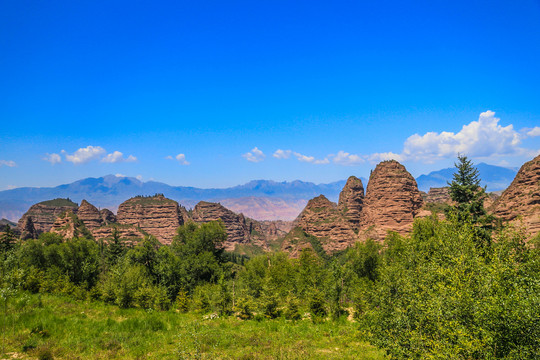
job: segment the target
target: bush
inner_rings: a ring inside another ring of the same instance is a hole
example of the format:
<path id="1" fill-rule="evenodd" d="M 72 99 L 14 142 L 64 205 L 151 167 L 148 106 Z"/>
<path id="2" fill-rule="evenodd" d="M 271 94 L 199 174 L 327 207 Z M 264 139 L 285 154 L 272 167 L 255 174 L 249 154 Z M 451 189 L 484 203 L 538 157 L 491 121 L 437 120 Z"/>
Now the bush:
<path id="1" fill-rule="evenodd" d="M 326 303 L 323 295 L 320 291 L 315 291 L 311 296 L 309 300 L 309 308 L 311 316 L 313 322 L 323 322 L 328 313 L 326 307 Z"/>

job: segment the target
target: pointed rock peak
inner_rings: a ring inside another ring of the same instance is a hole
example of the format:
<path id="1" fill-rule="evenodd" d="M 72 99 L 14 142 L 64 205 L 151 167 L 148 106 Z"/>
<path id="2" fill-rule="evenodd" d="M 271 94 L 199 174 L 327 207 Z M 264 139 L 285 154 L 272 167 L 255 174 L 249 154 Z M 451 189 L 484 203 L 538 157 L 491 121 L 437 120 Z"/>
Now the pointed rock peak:
<path id="1" fill-rule="evenodd" d="M 87 201 L 88 200 L 83 199 L 79 207 L 79 211 L 87 209 L 94 211 L 94 210 L 98 212 L 100 211 L 93 205 Z"/>
<path id="2" fill-rule="evenodd" d="M 413 219 L 418 213 L 423 203 L 422 197 L 417 185 L 416 181 L 403 165 L 394 160 L 379 163 L 371 174 L 367 189 L 365 200 L 365 204 L 362 215 L 362 226 L 365 227 L 375 226 L 381 238 L 384 238 L 387 230 L 392 230 L 404 234 L 408 232 L 412 226 Z"/>
<path id="3" fill-rule="evenodd" d="M 316 207 L 332 207 L 332 208 L 336 205 L 329 200 L 322 194 L 308 201 L 307 206 L 306 204 L 306 209 Z"/>
<path id="4" fill-rule="evenodd" d="M 104 224 L 115 223 L 116 221 L 116 217 L 114 213 L 108 209 L 104 208 L 99 211 L 100 215 L 101 218 Z"/>
<path id="5" fill-rule="evenodd" d="M 84 223 L 88 229 L 92 230 L 102 225 L 103 221 L 102 217 L 99 211 L 96 207 L 83 199 L 77 213 L 80 220 L 84 222 Z"/>
<path id="6" fill-rule="evenodd" d="M 525 163 L 520 169 L 511 184 L 494 203 L 491 208 L 495 215 L 506 221 L 516 221 L 518 226 L 522 224 L 529 235 L 537 234 L 540 230 L 540 154 L 530 161 Z"/>
<path id="7" fill-rule="evenodd" d="M 341 210 L 348 220 L 356 226 L 360 223 L 362 210 L 364 202 L 364 189 L 362 181 L 358 178 L 354 176 L 350 176 L 347 181 L 344 187 L 339 196 L 338 209 Z"/>

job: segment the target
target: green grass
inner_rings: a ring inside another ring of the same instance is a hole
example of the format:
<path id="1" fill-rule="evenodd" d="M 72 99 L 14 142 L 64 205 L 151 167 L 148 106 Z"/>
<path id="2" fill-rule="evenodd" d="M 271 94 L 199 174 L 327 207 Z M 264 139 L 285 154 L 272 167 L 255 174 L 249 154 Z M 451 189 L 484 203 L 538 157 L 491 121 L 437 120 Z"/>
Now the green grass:
<path id="1" fill-rule="evenodd" d="M 293 322 L 282 319 L 257 321 L 253 320 L 245 321 L 230 317 L 205 320 L 203 315 L 191 313 L 183 314 L 174 311 L 160 312 L 137 309 L 123 309 L 98 302 L 82 302 L 58 296 L 22 294 L 9 301 L 8 308 L 3 310 L 0 358 L 111 359 L 385 359 L 383 352 L 360 340 L 360 332 L 357 324 L 346 321 L 314 324 L 308 320 Z"/>

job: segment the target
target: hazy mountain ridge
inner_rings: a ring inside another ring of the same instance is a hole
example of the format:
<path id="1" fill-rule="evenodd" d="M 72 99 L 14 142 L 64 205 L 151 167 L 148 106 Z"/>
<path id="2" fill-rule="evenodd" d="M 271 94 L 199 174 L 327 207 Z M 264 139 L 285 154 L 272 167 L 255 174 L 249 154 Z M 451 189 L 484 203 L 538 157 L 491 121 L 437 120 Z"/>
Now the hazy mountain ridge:
<path id="1" fill-rule="evenodd" d="M 331 199 L 336 200 L 345 182 L 344 180 L 326 184 L 317 184 L 297 180 L 290 182 L 280 182 L 265 180 L 254 180 L 242 185 L 226 188 L 216 188 L 204 189 L 192 187 L 175 186 L 153 181 L 143 182 L 133 177 L 119 177 L 112 175 L 97 178 L 88 178 L 50 188 L 35 188 L 29 187 L 0 191 L 0 216 L 11 220 L 16 221 L 35 203 L 55 198 L 68 198 L 79 203 L 85 199 L 100 208 L 107 208 L 116 212 L 118 205 L 127 199 L 137 195 L 153 195 L 157 193 L 161 193 L 189 208 L 193 207 L 198 201 L 222 201 L 230 206 L 232 210 L 238 211 L 246 208 L 239 202 L 243 197 L 252 203 L 265 204 L 270 207 L 266 211 L 256 210 L 254 218 L 261 218 L 256 214 L 274 214 L 276 219 L 291 218 L 293 209 L 301 209 L 305 201 L 317 195 L 324 194 Z M 288 205 L 284 210 L 284 216 L 279 214 L 279 208 L 284 202 Z M 255 202 L 254 198 L 261 198 Z"/>
<path id="2" fill-rule="evenodd" d="M 233 211 L 242 212 L 255 219 L 262 220 L 269 216 L 273 219 L 293 220 L 298 215 L 308 200 L 322 194 L 332 201 L 337 202 L 338 196 L 347 180 L 343 180 L 325 184 L 318 184 L 298 180 L 280 182 L 269 180 L 254 180 L 242 185 L 226 188 L 212 188 L 206 189 L 183 186 L 173 186 L 155 181 L 143 182 L 133 177 L 118 177 L 113 174 L 97 178 L 87 178 L 54 187 L 35 188 L 26 187 L 0 191 L 0 218 L 17 221 L 31 205 L 46 200 L 57 198 L 69 198 L 78 203 L 85 199 L 99 208 L 107 208 L 115 212 L 119 204 L 127 199 L 137 195 L 151 195 L 161 193 L 188 208 L 194 207 L 196 203 L 202 200 L 222 203 Z M 488 191 L 504 190 L 514 180 L 517 170 L 481 163 L 477 165 L 483 185 L 487 185 Z M 430 187 L 442 187 L 447 185 L 447 181 L 451 180 L 455 168 L 446 168 L 417 177 L 418 189 L 427 192 Z M 366 187 L 368 182 L 367 178 L 360 178 Z"/>
<path id="3" fill-rule="evenodd" d="M 480 163 L 475 166 L 479 172 L 482 186 L 487 186 L 487 192 L 500 191 L 506 189 L 513 180 L 517 173 L 517 169 L 501 167 L 484 163 Z M 419 190 L 427 192 L 430 187 L 441 187 L 448 186 L 447 182 L 452 180 L 453 174 L 455 172 L 455 168 L 453 167 L 431 172 L 426 175 L 421 175 L 416 178 Z"/>

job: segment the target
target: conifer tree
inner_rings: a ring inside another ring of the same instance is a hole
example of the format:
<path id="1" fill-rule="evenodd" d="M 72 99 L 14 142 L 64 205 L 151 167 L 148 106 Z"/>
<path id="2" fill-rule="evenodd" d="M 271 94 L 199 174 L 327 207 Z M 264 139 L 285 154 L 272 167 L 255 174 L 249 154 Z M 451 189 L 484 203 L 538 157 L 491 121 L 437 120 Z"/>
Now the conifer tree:
<path id="1" fill-rule="evenodd" d="M 487 212 L 483 205 L 487 195 L 485 191 L 486 187 L 481 187 L 479 174 L 478 170 L 466 156 L 458 155 L 458 162 L 454 164 L 456 168 L 456 172 L 454 173 L 452 182 L 447 182 L 450 187 L 450 196 L 455 205 L 449 210 L 456 215 L 458 221 L 469 221 L 477 226 L 479 238 L 484 242 L 489 243 L 491 236 L 491 232 L 495 218 Z"/>

